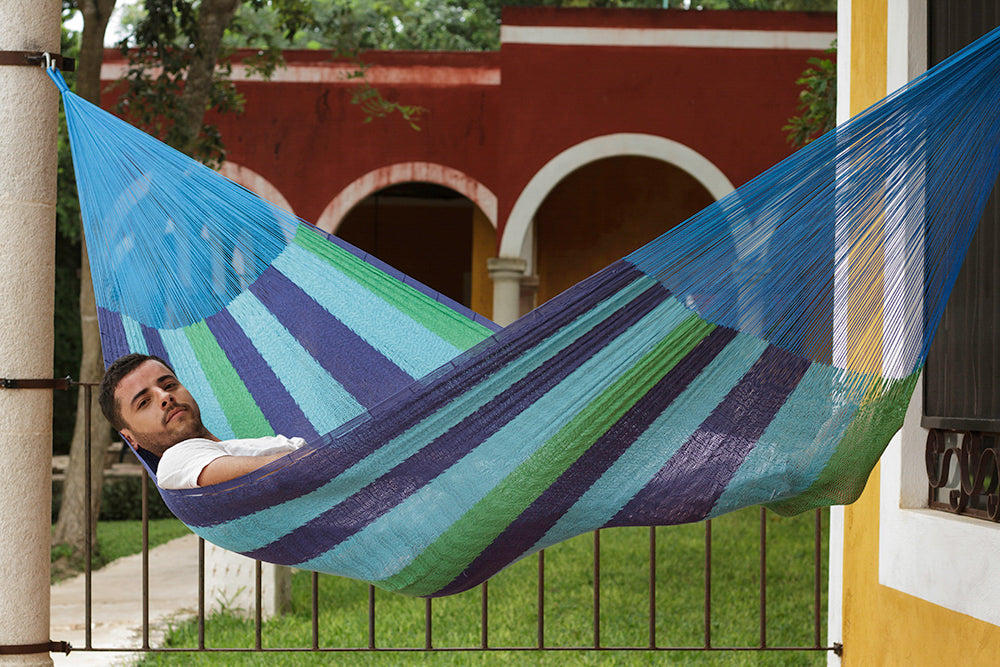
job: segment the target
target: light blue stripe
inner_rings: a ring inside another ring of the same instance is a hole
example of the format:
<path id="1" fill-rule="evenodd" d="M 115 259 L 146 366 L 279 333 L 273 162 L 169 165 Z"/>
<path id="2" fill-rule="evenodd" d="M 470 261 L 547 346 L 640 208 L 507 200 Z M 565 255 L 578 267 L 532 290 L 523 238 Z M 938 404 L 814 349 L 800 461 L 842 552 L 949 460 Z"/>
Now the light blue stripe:
<path id="1" fill-rule="evenodd" d="M 253 293 L 247 291 L 242 293 L 231 302 L 227 309 L 318 433 L 328 433 L 365 410 L 299 343 Z"/>
<path id="2" fill-rule="evenodd" d="M 767 343 L 751 336 L 737 335 L 676 399 L 576 503 L 563 516 L 531 550 L 538 550 L 588 531 L 596 525 L 602 525 L 615 516 L 656 474 L 709 416 L 767 348 Z"/>
<path id="3" fill-rule="evenodd" d="M 337 319 L 412 377 L 421 377 L 453 359 L 462 351 L 430 331 L 339 271 L 335 270 L 327 263 L 296 244 L 291 245 L 275 259 L 273 266 L 301 288 Z"/>
<path id="4" fill-rule="evenodd" d="M 233 429 L 227 420 L 220 404 L 212 389 L 205 373 L 198 361 L 188 338 L 182 329 L 166 329 L 160 331 L 161 339 L 179 379 L 198 402 L 203 422 L 210 432 L 222 439 L 230 439 L 236 437 Z"/>
<path id="5" fill-rule="evenodd" d="M 546 361 L 556 355 L 581 335 L 651 286 L 652 280 L 643 278 L 632 283 L 610 299 L 583 313 L 570 325 L 563 328 L 475 387 L 449 405 L 430 415 L 410 430 L 377 449 L 367 457 L 326 485 L 309 494 L 218 526 L 198 528 L 199 534 L 216 544 L 238 552 L 249 552 L 273 542 L 326 511 L 344 499 L 361 490 L 431 441 L 444 433 L 462 419 L 477 410 Z"/>
<path id="6" fill-rule="evenodd" d="M 810 486 L 819 476 L 857 411 L 859 395 L 835 405 L 832 396 L 844 396 L 849 390 L 842 380 L 845 372 L 825 365 L 813 364 L 732 479 L 709 514 L 713 517 L 746 506 L 770 502 L 796 495 Z"/>
<path id="7" fill-rule="evenodd" d="M 603 348 L 523 412 L 436 479 L 348 540 L 304 566 L 333 563 L 340 565 L 351 564 L 365 581 L 378 581 L 395 575 L 459 519 L 497 485 L 540 448 L 584 408 L 601 395 L 607 387 L 635 365 L 657 341 L 653 333 L 671 331 L 690 316 L 690 311 L 669 298 Z M 408 530 L 400 534 L 398 526 L 407 526 Z M 410 554 L 410 559 L 402 559 L 399 554 Z"/>
<path id="8" fill-rule="evenodd" d="M 141 325 L 137 321 L 126 315 L 122 314 L 121 319 L 129 350 L 134 353 L 145 354 L 149 354 L 147 343 L 142 331 Z"/>

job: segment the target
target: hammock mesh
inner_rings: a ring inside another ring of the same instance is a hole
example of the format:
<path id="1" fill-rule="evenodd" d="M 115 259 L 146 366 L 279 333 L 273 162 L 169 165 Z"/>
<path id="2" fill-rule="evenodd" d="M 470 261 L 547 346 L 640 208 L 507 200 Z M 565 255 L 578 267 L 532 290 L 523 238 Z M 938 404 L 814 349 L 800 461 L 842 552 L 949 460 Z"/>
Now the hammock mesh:
<path id="1" fill-rule="evenodd" d="M 945 302 L 999 169 L 1000 52 L 996 31 L 669 232 L 503 329 L 331 237 L 77 97 L 50 71 L 63 92 L 98 303 L 105 360 L 136 351 L 166 358 L 201 404 L 207 427 L 221 438 L 281 434 L 306 437 L 306 447 L 243 478 L 206 488 L 160 491 L 171 509 L 198 534 L 223 547 L 265 560 L 357 578 L 406 594 L 435 597 L 467 590 L 516 560 L 562 540 L 599 527 L 688 523 L 759 503 L 785 514 L 856 499 L 884 448 L 900 425 Z"/>

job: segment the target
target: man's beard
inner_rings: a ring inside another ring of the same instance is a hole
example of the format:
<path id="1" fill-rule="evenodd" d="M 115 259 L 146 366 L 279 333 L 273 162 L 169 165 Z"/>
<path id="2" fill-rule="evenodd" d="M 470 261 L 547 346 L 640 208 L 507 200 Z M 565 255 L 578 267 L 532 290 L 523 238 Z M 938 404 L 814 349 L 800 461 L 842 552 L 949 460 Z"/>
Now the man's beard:
<path id="1" fill-rule="evenodd" d="M 178 430 L 167 432 L 150 433 L 132 432 L 138 446 L 160 456 L 168 449 L 178 443 L 192 438 L 207 437 L 209 433 L 201 421 L 199 414 L 194 413 L 192 418 Z"/>

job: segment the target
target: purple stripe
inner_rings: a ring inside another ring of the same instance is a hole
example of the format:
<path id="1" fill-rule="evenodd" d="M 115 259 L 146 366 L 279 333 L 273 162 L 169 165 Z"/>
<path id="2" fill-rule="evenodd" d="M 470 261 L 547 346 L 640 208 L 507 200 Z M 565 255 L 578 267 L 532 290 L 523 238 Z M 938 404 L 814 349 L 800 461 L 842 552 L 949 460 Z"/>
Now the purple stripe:
<path id="1" fill-rule="evenodd" d="M 124 327 L 120 314 L 98 306 L 98 319 L 104 362 L 106 368 L 118 358 L 130 352 Z"/>
<path id="2" fill-rule="evenodd" d="M 266 419 L 276 433 L 286 433 L 309 439 L 317 436 L 315 429 L 264 359 L 228 311 L 222 310 L 206 319 L 206 324 Z"/>
<path id="3" fill-rule="evenodd" d="M 711 414 L 646 486 L 606 525 L 611 526 L 644 525 L 668 525 L 702 520 L 712 508 L 727 485 L 774 417 L 794 390 L 811 364 L 807 360 L 771 345 Z"/>
<path id="4" fill-rule="evenodd" d="M 574 289 L 555 300 L 548 302 L 528 316 L 474 347 L 440 370 L 414 383 L 394 396 L 311 444 L 322 452 L 310 457 L 310 466 L 304 470 L 296 468 L 293 480 L 282 472 L 263 477 L 248 485 L 243 477 L 230 483 L 228 492 L 216 494 L 211 503 L 205 502 L 200 490 L 169 490 L 165 492 L 171 509 L 188 525 L 218 525 L 306 494 L 327 483 L 452 400 L 459 397 L 469 387 L 478 384 L 571 322 L 578 316 L 645 275 L 626 263 L 619 263 L 585 281 L 585 289 Z"/>
<path id="5" fill-rule="evenodd" d="M 142 330 L 142 334 L 146 342 L 148 354 L 159 357 L 170 364 L 170 359 L 162 340 L 159 331 L 145 325 L 141 325 Z"/>
<path id="6" fill-rule="evenodd" d="M 413 378 L 332 315 L 301 289 L 273 267 L 269 268 L 248 288 L 316 360 L 334 378 L 364 407 L 370 407 L 411 383 Z"/>
<path id="7" fill-rule="evenodd" d="M 587 332 L 558 354 L 547 360 L 512 386 L 365 488 L 274 543 L 245 555 L 270 562 L 289 563 L 302 562 L 320 555 L 361 530 L 444 472 L 529 407 L 540 397 L 555 387 L 580 366 L 667 298 L 668 292 L 657 282 L 637 298 Z"/>
<path id="8" fill-rule="evenodd" d="M 718 327 L 701 341 L 643 396 L 591 446 L 547 489 L 523 512 L 453 581 L 434 595 L 444 596 L 462 592 L 484 581 L 530 550 L 673 402 L 737 334 L 734 330 Z"/>

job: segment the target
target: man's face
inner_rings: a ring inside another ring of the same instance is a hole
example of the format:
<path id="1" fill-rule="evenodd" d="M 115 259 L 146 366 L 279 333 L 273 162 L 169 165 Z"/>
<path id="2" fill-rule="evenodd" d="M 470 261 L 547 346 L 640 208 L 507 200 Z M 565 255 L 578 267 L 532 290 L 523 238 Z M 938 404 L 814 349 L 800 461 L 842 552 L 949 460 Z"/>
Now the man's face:
<path id="1" fill-rule="evenodd" d="M 125 427 L 120 432 L 134 446 L 138 446 L 159 455 L 175 444 L 191 437 L 204 437 L 206 430 L 201 421 L 199 408 L 193 397 L 166 366 L 154 360 L 146 360 L 120 381 L 115 391 L 115 395 Z"/>

